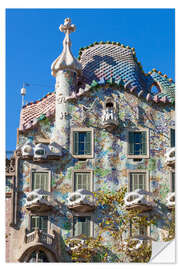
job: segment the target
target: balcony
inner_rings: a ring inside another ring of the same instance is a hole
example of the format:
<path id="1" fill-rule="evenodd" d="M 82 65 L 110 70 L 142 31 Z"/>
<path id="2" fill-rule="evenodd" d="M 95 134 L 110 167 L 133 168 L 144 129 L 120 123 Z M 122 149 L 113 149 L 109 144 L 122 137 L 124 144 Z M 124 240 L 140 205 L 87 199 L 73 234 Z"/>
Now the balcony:
<path id="1" fill-rule="evenodd" d="M 21 154 L 23 159 L 28 159 L 33 160 L 37 162 L 47 162 L 47 160 L 58 160 L 61 158 L 62 154 L 62 147 L 56 143 L 55 142 L 49 143 L 41 143 L 35 144 L 31 142 L 28 141 L 24 143 L 23 146 L 19 146 L 17 149 L 18 152 L 19 150 Z"/>
<path id="2" fill-rule="evenodd" d="M 170 147 L 172 148 L 168 148 L 165 155 L 165 166 L 169 167 L 173 169 L 175 168 L 175 147 Z"/>
<path id="3" fill-rule="evenodd" d="M 150 211 L 155 207 L 155 203 L 153 199 L 153 196 L 151 192 L 149 192 L 142 190 L 138 189 L 134 191 L 126 193 L 124 200 L 125 206 L 127 211 L 128 210 L 136 210 L 142 212 Z"/>
<path id="4" fill-rule="evenodd" d="M 33 232 L 27 233 L 26 232 L 24 240 L 25 244 L 33 245 L 36 244 L 40 244 L 44 245 L 52 250 L 56 250 L 57 242 L 57 240 L 55 234 L 51 235 L 42 231 L 37 228 Z"/>
<path id="5" fill-rule="evenodd" d="M 167 204 L 167 206 L 170 210 L 174 208 L 175 208 L 175 192 L 171 192 L 169 193 L 168 194 L 166 199 L 167 203 L 166 206 Z"/>
<path id="6" fill-rule="evenodd" d="M 48 201 L 48 197 L 50 194 L 50 193 L 40 189 L 36 189 L 31 192 L 29 192 L 26 199 L 25 208 L 32 213 L 38 213 L 50 211 L 54 206 L 53 202 L 52 201 Z"/>
<path id="7" fill-rule="evenodd" d="M 114 108 L 109 107 L 103 110 L 102 120 L 102 124 L 104 128 L 108 130 L 112 130 L 117 127 L 118 123 L 117 114 L 114 109 Z"/>
<path id="8" fill-rule="evenodd" d="M 81 247 L 85 248 L 86 247 L 85 243 L 85 239 L 84 239 L 80 237 L 73 237 L 66 240 L 66 250 L 71 256 L 73 252 L 77 252 L 80 247 Z"/>
<path id="9" fill-rule="evenodd" d="M 96 206 L 95 198 L 93 193 L 89 191 L 82 189 L 80 189 L 75 192 L 71 193 L 70 193 L 67 199 L 67 207 L 71 210 L 82 213 L 89 212 L 94 210 Z"/>

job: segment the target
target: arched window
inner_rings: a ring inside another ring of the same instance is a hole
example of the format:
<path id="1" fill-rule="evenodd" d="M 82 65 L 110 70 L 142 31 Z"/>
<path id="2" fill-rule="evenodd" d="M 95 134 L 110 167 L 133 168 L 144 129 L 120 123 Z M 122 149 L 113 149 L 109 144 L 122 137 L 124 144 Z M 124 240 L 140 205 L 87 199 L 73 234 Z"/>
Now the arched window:
<path id="1" fill-rule="evenodd" d="M 106 108 L 113 108 L 114 106 L 115 105 L 111 102 L 107 102 L 106 104 Z"/>
<path id="2" fill-rule="evenodd" d="M 29 258 L 27 262 L 32 263 L 45 262 L 49 262 L 49 261 L 45 253 L 41 250 L 37 250 L 33 251 Z"/>

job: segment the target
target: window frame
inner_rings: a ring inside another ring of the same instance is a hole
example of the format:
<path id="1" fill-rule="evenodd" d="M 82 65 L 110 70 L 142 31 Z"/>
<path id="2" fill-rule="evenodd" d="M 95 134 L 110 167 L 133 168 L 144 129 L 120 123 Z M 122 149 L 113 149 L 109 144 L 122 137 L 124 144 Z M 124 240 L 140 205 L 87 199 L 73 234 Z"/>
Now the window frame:
<path id="1" fill-rule="evenodd" d="M 169 180 L 170 184 L 169 182 L 170 192 L 171 192 L 175 192 L 176 190 L 176 174 L 175 170 L 171 170 L 170 173 L 170 177 L 169 175 L 170 182 Z M 173 177 L 172 176 L 174 172 L 175 176 L 174 187 L 174 191 L 173 191 L 173 187 L 172 182 Z"/>
<path id="2" fill-rule="evenodd" d="M 150 147 L 149 139 L 150 135 L 149 137 L 149 128 L 142 128 L 138 129 L 127 129 L 127 152 L 126 150 L 127 154 L 127 158 L 132 159 L 138 159 L 145 158 L 149 158 L 149 145 Z M 146 147 L 147 153 L 144 155 L 140 154 L 140 155 L 129 154 L 129 136 L 130 132 L 146 132 Z"/>
<path id="3" fill-rule="evenodd" d="M 48 220 L 47 221 L 47 234 L 50 234 L 50 224 L 49 215 L 46 213 L 41 214 L 43 213 L 38 213 L 38 212 L 34 214 L 30 213 L 28 217 L 28 231 L 31 232 L 32 218 L 34 216 L 40 216 L 38 217 L 42 216 L 46 216 Z"/>
<path id="4" fill-rule="evenodd" d="M 144 173 L 145 175 L 145 184 L 146 188 L 145 191 L 150 191 L 149 175 L 149 171 L 147 170 L 129 170 L 127 171 L 128 175 L 128 192 L 132 192 L 130 190 L 130 183 L 131 179 L 130 176 L 133 172 L 134 174 L 137 173 Z"/>
<path id="5" fill-rule="evenodd" d="M 94 129 L 92 128 L 72 128 L 71 130 L 70 141 L 71 139 L 70 147 L 71 153 L 73 157 L 81 159 L 94 158 Z M 91 154 L 86 154 L 80 155 L 74 154 L 74 135 L 73 137 L 74 132 L 91 132 Z"/>
<path id="6" fill-rule="evenodd" d="M 88 191 L 93 192 L 94 188 L 93 174 L 93 170 L 85 169 L 80 170 L 82 169 L 76 169 L 78 170 L 73 170 L 72 175 L 72 192 L 73 192 L 77 191 L 75 189 L 75 174 L 78 173 L 90 173 L 90 190 Z"/>
<path id="7" fill-rule="evenodd" d="M 51 185 L 52 187 L 51 182 L 51 171 L 46 169 L 41 169 L 35 170 L 37 169 L 31 169 L 30 180 L 30 192 L 34 190 L 32 189 L 33 179 L 33 173 L 48 173 L 48 190 L 46 191 L 51 192 Z"/>
<path id="8" fill-rule="evenodd" d="M 133 225 L 131 221 L 130 220 L 129 227 L 129 236 L 132 238 L 136 238 L 134 237 L 139 235 L 137 234 L 138 235 L 133 235 L 134 232 L 132 232 L 133 227 L 132 229 L 132 227 Z M 150 225 L 146 225 L 146 227 L 144 224 L 145 230 L 145 235 L 141 235 L 144 236 L 145 238 L 150 236 Z M 140 223 L 138 228 L 137 228 L 139 232 L 140 230 Z"/>
<path id="9" fill-rule="evenodd" d="M 74 218 L 83 217 L 90 217 L 90 233 L 89 237 L 94 237 L 94 215 L 91 213 L 81 213 L 80 215 L 76 214 L 78 215 L 73 215 L 73 221 L 71 233 L 71 237 L 75 238 L 76 237 L 78 236 L 74 235 L 74 224 L 75 226 L 74 222 Z"/>
<path id="10" fill-rule="evenodd" d="M 176 134 L 175 127 L 170 127 L 169 132 L 169 145 L 171 148 L 175 147 L 176 143 Z M 172 146 L 171 141 L 172 139 L 171 130 L 174 130 L 175 134 L 174 143 L 175 141 L 174 146 Z"/>

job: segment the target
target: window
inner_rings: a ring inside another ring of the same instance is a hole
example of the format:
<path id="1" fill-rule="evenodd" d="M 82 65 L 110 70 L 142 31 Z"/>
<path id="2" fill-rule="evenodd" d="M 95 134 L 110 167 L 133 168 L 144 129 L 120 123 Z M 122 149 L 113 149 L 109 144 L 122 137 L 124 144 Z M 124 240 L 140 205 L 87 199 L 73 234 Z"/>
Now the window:
<path id="1" fill-rule="evenodd" d="M 49 172 L 32 172 L 32 190 L 39 189 L 39 188 L 45 191 L 49 191 Z"/>
<path id="2" fill-rule="evenodd" d="M 11 176 L 6 176 L 6 193 L 11 193 L 12 192 L 13 182 L 13 177 Z"/>
<path id="3" fill-rule="evenodd" d="M 35 262 L 35 263 L 40 262 L 49 262 L 47 257 L 45 253 L 43 251 L 39 250 L 34 250 L 36 251 L 33 251 L 29 258 L 27 262 L 31 263 L 32 261 L 32 263 Z"/>
<path id="4" fill-rule="evenodd" d="M 170 139 L 171 141 L 170 140 L 171 147 L 175 147 L 175 129 L 170 129 Z"/>
<path id="5" fill-rule="evenodd" d="M 129 188 L 130 186 L 130 192 L 133 191 L 137 189 L 141 189 L 146 190 L 146 173 L 144 172 L 134 172 L 130 173 L 130 183 Z"/>
<path id="6" fill-rule="evenodd" d="M 172 172 L 171 175 L 171 192 L 175 192 L 175 172 Z"/>
<path id="7" fill-rule="evenodd" d="M 91 132 L 74 132 L 74 154 L 77 155 L 90 155 L 91 153 Z"/>
<path id="8" fill-rule="evenodd" d="M 128 154 L 129 158 L 134 158 L 138 157 L 138 158 L 142 156 L 143 157 L 148 157 L 149 153 L 148 152 L 148 140 L 149 138 L 147 130 L 142 130 L 144 131 L 129 131 L 128 136 Z"/>
<path id="9" fill-rule="evenodd" d="M 132 224 L 132 222 L 130 222 L 130 235 L 131 237 L 135 237 L 139 235 L 143 236 L 147 236 L 147 226 L 145 225 L 140 224 L 136 223 Z"/>
<path id="10" fill-rule="evenodd" d="M 90 237 L 90 228 L 91 218 L 90 216 L 86 216 L 84 217 L 74 217 L 73 222 L 73 235 L 76 236 L 83 235 L 81 234 L 88 236 L 86 237 Z"/>
<path id="11" fill-rule="evenodd" d="M 33 231 L 37 228 L 45 232 L 46 234 L 48 230 L 48 216 L 31 216 L 31 231 Z"/>
<path id="12" fill-rule="evenodd" d="M 80 129 L 73 129 L 71 138 L 72 140 L 72 152 L 74 156 L 81 158 L 92 158 L 93 156 L 93 139 L 92 141 L 93 135 L 93 131 L 90 127 L 90 129 L 78 128 Z"/>
<path id="13" fill-rule="evenodd" d="M 84 189 L 90 191 L 91 191 L 91 173 L 89 172 L 74 172 L 74 191 L 75 191 L 79 189 Z"/>

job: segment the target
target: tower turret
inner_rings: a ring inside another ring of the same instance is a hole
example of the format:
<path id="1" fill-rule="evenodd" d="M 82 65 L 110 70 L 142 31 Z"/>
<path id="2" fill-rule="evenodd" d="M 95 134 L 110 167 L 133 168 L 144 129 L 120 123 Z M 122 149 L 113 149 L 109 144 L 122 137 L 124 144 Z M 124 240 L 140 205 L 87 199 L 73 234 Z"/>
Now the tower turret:
<path id="1" fill-rule="evenodd" d="M 77 59 L 72 55 L 70 48 L 71 46 L 70 33 L 75 31 L 75 25 L 71 24 L 70 18 L 66 18 L 63 25 L 61 24 L 59 28 L 61 32 L 65 32 L 65 37 L 63 43 L 63 50 L 59 57 L 53 62 L 51 68 L 53 77 L 56 77 L 56 83 L 55 87 L 56 95 L 56 105 L 55 124 L 55 128 L 53 136 L 53 140 L 67 150 L 69 150 L 70 117 L 68 108 L 68 104 L 65 99 L 75 90 L 77 83 L 77 77 L 81 72 L 81 65 Z"/>

